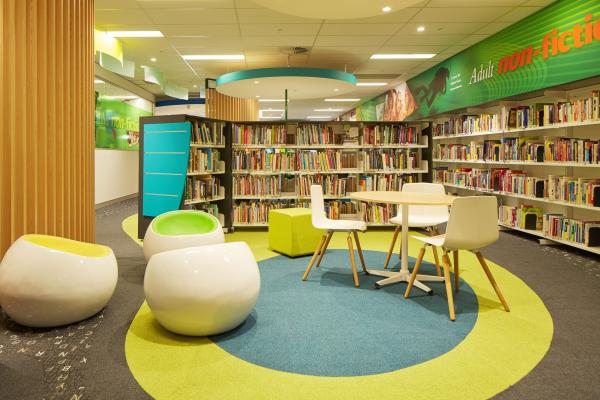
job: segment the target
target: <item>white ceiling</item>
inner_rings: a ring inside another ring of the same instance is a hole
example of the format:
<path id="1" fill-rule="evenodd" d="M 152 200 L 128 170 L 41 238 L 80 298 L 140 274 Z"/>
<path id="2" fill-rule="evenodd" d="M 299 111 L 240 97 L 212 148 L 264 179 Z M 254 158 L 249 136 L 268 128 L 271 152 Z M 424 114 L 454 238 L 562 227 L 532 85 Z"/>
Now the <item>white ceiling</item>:
<path id="1" fill-rule="evenodd" d="M 309 53 L 289 56 L 289 66 L 333 68 L 356 74 L 359 82 L 389 82 L 386 87 L 363 87 L 342 96 L 369 99 L 447 58 L 553 2 L 553 0 L 425 0 L 412 7 L 375 17 L 347 20 L 327 20 L 303 18 L 279 13 L 261 7 L 251 0 L 96 0 L 95 28 L 102 30 L 160 30 L 165 38 L 122 38 L 126 58 L 136 63 L 136 78 L 133 82 L 156 94 L 161 94 L 159 86 L 143 82 L 140 65 L 150 65 L 158 67 L 169 81 L 187 88 L 193 92 L 204 85 L 204 78 L 216 78 L 223 73 L 251 68 L 286 67 L 291 47 L 307 47 Z M 350 103 L 335 104 L 316 99 L 290 102 L 290 118 L 303 119 L 308 115 L 315 115 L 313 109 L 334 107 L 348 109 L 354 106 Z M 373 53 L 437 53 L 431 60 L 369 60 Z M 245 61 L 183 61 L 181 54 L 245 54 Z M 424 25 L 427 31 L 420 33 L 415 29 Z M 149 61 L 156 56 L 157 62 Z"/>

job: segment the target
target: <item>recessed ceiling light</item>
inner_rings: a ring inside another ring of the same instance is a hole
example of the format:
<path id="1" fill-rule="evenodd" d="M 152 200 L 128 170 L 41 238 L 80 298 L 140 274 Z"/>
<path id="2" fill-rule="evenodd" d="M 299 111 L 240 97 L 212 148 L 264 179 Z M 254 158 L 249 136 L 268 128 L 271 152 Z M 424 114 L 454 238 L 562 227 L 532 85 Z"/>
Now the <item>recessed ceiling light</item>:
<path id="1" fill-rule="evenodd" d="M 259 102 L 285 102 L 285 99 L 260 99 Z M 289 103 L 289 100 L 288 101 Z"/>
<path id="2" fill-rule="evenodd" d="M 104 81 L 100 79 L 94 79 L 94 83 L 96 84 L 100 84 L 104 83 Z"/>
<path id="3" fill-rule="evenodd" d="M 326 115 L 322 116 L 308 116 L 305 118 L 310 119 L 330 119 L 333 117 L 329 116 L 325 116 Z"/>
<path id="4" fill-rule="evenodd" d="M 153 57 L 151 58 L 150 59 L 151 62 L 155 62 L 158 60 L 154 57 Z"/>
<path id="5" fill-rule="evenodd" d="M 259 98 L 260 98 L 260 95 L 257 95 L 254 97 Z"/>
<path id="6" fill-rule="evenodd" d="M 183 60 L 245 60 L 244 55 L 240 54 L 230 54 L 228 55 L 182 55 Z"/>
<path id="7" fill-rule="evenodd" d="M 332 89 L 336 92 L 340 90 L 337 88 Z"/>
<path id="8" fill-rule="evenodd" d="M 383 86 L 387 85 L 387 83 L 381 82 L 360 82 L 355 85 L 357 86 Z"/>
<path id="9" fill-rule="evenodd" d="M 197 88 L 197 85 L 195 84 L 194 83 L 193 88 Z"/>
<path id="10" fill-rule="evenodd" d="M 369 58 L 372 59 L 428 59 L 433 57 L 437 54 L 374 54 Z"/>
<path id="11" fill-rule="evenodd" d="M 418 32 L 423 32 L 425 31 L 425 27 L 423 26 L 419 26 L 417 29 Z"/>
<path id="12" fill-rule="evenodd" d="M 259 84 L 259 81 L 255 80 L 254 83 L 255 84 Z"/>
<path id="13" fill-rule="evenodd" d="M 323 100 L 327 102 L 357 102 L 361 100 L 358 98 L 327 98 Z"/>
<path id="14" fill-rule="evenodd" d="M 326 109 L 314 109 L 315 112 L 340 112 L 344 110 L 342 109 L 340 109 L 328 108 Z"/>
<path id="15" fill-rule="evenodd" d="M 161 31 L 108 31 L 107 34 L 113 37 L 129 38 L 144 37 L 164 37 Z"/>
<path id="16" fill-rule="evenodd" d="M 145 65 L 140 65 L 141 68 L 147 68 L 147 66 Z"/>
<path id="17" fill-rule="evenodd" d="M 388 11 L 389 13 L 392 9 L 390 8 L 392 7 L 386 6 L 382 8 L 382 11 L 387 13 Z"/>

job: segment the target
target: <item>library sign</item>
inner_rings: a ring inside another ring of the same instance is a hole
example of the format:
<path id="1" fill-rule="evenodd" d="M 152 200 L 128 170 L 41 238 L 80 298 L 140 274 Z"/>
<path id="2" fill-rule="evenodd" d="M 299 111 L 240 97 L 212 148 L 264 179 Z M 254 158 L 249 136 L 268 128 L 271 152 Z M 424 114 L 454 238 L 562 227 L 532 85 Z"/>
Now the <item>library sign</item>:
<path id="1" fill-rule="evenodd" d="M 139 118 L 143 116 L 150 116 L 152 113 L 136 107 L 120 100 L 107 98 L 101 96 L 97 96 L 95 114 L 95 124 L 96 148 L 127 150 L 131 150 L 135 151 L 139 150 Z"/>
<path id="2" fill-rule="evenodd" d="M 419 75 L 407 81 L 407 93 L 402 97 L 412 103 L 409 119 L 416 119 L 453 110 L 485 103 L 494 100 L 600 75 L 600 0 L 560 0 L 454 56 Z"/>

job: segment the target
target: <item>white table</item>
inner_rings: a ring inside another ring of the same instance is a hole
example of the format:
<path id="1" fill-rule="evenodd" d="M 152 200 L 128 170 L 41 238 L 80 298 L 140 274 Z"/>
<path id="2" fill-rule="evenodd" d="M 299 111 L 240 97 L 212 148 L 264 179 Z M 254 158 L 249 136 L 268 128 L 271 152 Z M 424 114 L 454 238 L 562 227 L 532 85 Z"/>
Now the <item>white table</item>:
<path id="1" fill-rule="evenodd" d="M 351 199 L 358 201 L 370 203 L 395 204 L 402 206 L 402 230 L 401 253 L 401 269 L 397 272 L 375 269 L 369 269 L 368 272 L 373 275 L 385 277 L 385 279 L 376 282 L 376 288 L 378 288 L 392 284 L 402 282 L 408 282 L 410 277 L 408 254 L 409 226 L 408 222 L 409 210 L 409 205 L 451 205 L 456 196 L 443 194 L 421 193 L 392 191 L 365 191 L 361 192 L 355 192 L 350 194 Z M 418 274 L 413 285 L 431 295 L 432 290 L 419 281 L 443 281 L 444 277 Z"/>

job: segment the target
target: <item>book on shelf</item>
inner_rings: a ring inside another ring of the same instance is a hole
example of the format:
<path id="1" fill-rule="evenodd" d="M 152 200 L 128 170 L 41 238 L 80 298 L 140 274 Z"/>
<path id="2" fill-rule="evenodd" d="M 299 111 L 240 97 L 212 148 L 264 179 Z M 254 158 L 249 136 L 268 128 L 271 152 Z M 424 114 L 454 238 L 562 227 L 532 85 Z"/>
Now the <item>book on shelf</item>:
<path id="1" fill-rule="evenodd" d="M 419 165 L 418 153 L 414 151 L 395 149 L 372 149 L 364 151 L 364 167 L 368 170 L 402 170 L 417 169 Z"/>
<path id="2" fill-rule="evenodd" d="M 224 132 L 225 124 L 221 122 L 211 121 L 199 121 L 195 120 L 192 124 L 191 140 L 191 144 L 210 145 L 220 146 L 225 144 Z"/>
<path id="3" fill-rule="evenodd" d="M 184 199 L 187 201 L 193 201 L 208 200 L 223 195 L 223 189 L 220 185 L 220 178 L 212 175 L 200 175 L 186 178 L 185 194 Z"/>
<path id="4" fill-rule="evenodd" d="M 225 167 L 225 163 L 221 159 L 221 154 L 219 150 L 209 148 L 205 149 L 200 149 L 192 148 L 190 150 L 190 154 L 188 166 L 188 173 L 215 172 L 220 171 L 224 171 Z"/>
<path id="5" fill-rule="evenodd" d="M 248 125 L 234 124 L 232 128 L 232 145 L 239 145 L 249 144 L 256 145 L 277 145 L 294 144 L 292 143 L 286 143 L 286 126 L 281 124 L 265 125 Z"/>

